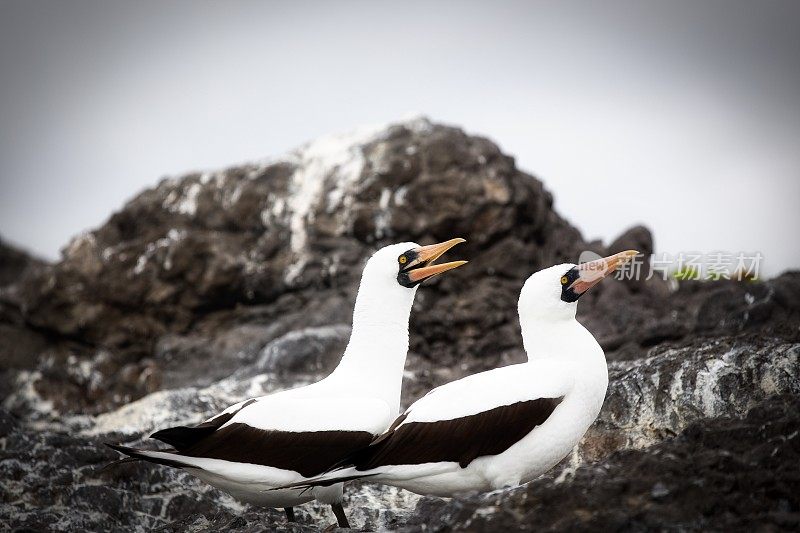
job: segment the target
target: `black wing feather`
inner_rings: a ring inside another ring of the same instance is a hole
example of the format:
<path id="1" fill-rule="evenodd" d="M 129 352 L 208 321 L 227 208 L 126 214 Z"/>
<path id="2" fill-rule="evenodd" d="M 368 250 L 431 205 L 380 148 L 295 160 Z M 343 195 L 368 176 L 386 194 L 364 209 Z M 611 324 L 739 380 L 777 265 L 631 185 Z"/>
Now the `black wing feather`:
<path id="1" fill-rule="evenodd" d="M 153 433 L 150 437 L 161 441 L 172 446 L 178 451 L 182 451 L 198 443 L 215 432 L 232 418 L 235 414 L 256 401 L 255 399 L 250 399 L 235 411 L 218 415 L 212 419 L 194 426 L 178 426 L 165 429 Z"/>
<path id="2" fill-rule="evenodd" d="M 335 430 L 295 432 L 258 429 L 242 423 L 232 423 L 187 448 L 181 450 L 181 454 L 187 456 L 221 459 L 229 461 L 262 465 L 295 471 L 306 477 L 312 477 L 321 474 L 350 454 L 367 446 L 375 436 L 371 433 L 364 431 L 347 431 Z"/>
<path id="3" fill-rule="evenodd" d="M 259 429 L 240 422 L 226 425 L 233 416 L 256 400 L 249 400 L 238 410 L 223 414 L 193 427 L 179 426 L 158 431 L 150 436 L 175 447 L 170 452 L 186 456 L 219 459 L 233 462 L 255 464 L 295 471 L 306 477 L 319 475 L 352 453 L 369 445 L 375 435 L 366 431 L 303 431 L 297 432 Z M 135 449 L 109 444 L 114 449 L 132 457 L 168 466 L 188 468 L 192 466 L 177 459 L 153 458 Z"/>
<path id="4" fill-rule="evenodd" d="M 367 447 L 350 456 L 346 463 L 355 466 L 357 470 L 364 471 L 387 465 L 420 464 L 434 462 L 458 462 L 463 469 L 476 458 L 502 453 L 548 419 L 564 397 L 554 398 L 541 398 L 498 407 L 476 414 L 453 419 L 430 422 L 415 422 L 399 425 L 400 420 L 393 424 L 394 429 L 382 435 Z"/>

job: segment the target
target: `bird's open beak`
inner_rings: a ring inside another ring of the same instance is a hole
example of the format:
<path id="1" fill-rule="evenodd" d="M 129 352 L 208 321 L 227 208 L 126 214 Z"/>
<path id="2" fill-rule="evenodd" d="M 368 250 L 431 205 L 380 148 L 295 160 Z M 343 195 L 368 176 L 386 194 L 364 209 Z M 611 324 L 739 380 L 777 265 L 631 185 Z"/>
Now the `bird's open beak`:
<path id="1" fill-rule="evenodd" d="M 467 261 L 455 261 L 439 264 L 432 263 L 451 248 L 460 243 L 467 242 L 462 238 L 455 238 L 444 242 L 421 247 L 416 249 L 416 257 L 402 270 L 407 274 L 408 278 L 411 282 L 416 283 L 423 281 L 443 272 L 454 269 L 467 263 Z"/>
<path id="2" fill-rule="evenodd" d="M 579 276 L 569 287 L 577 294 L 582 294 L 605 278 L 619 267 L 632 259 L 640 253 L 635 250 L 627 250 L 608 257 L 602 258 L 584 263 L 578 264 Z"/>

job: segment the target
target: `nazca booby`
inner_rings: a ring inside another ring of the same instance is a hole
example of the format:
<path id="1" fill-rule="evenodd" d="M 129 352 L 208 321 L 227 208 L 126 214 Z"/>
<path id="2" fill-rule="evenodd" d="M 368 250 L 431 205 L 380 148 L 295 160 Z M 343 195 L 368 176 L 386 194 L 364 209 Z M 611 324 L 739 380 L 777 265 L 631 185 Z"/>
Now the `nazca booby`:
<path id="1" fill-rule="evenodd" d="M 529 277 L 521 291 L 518 306 L 523 342 L 529 361 L 475 374 L 436 388 L 410 406 L 385 433 L 326 474 L 291 486 L 309 489 L 359 478 L 403 488 L 422 495 L 450 496 L 469 491 L 488 491 L 521 485 L 536 478 L 554 466 L 573 449 L 600 412 L 608 383 L 607 366 L 603 350 L 593 336 L 576 319 L 577 299 L 590 288 L 639 252 L 625 251 L 606 258 L 581 264 L 562 264 L 539 271 Z"/>
<path id="2" fill-rule="evenodd" d="M 196 426 L 180 426 L 157 431 L 150 436 L 171 445 L 173 449 L 162 451 L 144 450 L 109 444 L 114 449 L 134 458 L 182 469 L 248 503 L 271 507 L 284 507 L 288 520 L 293 520 L 293 506 L 315 499 L 331 505 L 340 526 L 349 527 L 342 506 L 342 483 L 334 484 L 307 492 L 295 489 L 267 491 L 266 489 L 301 481 L 320 474 L 369 442 L 387 428 L 400 411 L 401 381 L 409 340 L 409 318 L 416 290 L 422 281 L 467 263 L 463 261 L 434 264 L 435 260 L 464 239 L 459 238 L 428 246 L 411 243 L 394 244 L 377 251 L 367 262 L 364 268 L 354 308 L 351 337 L 339 364 L 329 376 L 313 384 L 239 402 Z"/>

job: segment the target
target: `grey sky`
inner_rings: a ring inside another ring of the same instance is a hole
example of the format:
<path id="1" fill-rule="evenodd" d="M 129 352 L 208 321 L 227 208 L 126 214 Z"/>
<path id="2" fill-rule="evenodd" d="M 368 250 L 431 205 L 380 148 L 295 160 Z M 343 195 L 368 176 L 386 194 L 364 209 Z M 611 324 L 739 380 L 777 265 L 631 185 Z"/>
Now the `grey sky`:
<path id="1" fill-rule="evenodd" d="M 590 238 L 610 239 L 638 221 L 653 229 L 659 251 L 762 251 L 767 274 L 800 266 L 800 98 L 800 2 L 738 2 L 723 0 L 674 2 L 311 2 L 0 2 L 0 234 L 52 259 L 74 233 L 99 225 L 126 200 L 162 176 L 220 167 L 277 154 L 320 135 L 421 113 L 492 138 L 555 193 L 557 208 Z"/>

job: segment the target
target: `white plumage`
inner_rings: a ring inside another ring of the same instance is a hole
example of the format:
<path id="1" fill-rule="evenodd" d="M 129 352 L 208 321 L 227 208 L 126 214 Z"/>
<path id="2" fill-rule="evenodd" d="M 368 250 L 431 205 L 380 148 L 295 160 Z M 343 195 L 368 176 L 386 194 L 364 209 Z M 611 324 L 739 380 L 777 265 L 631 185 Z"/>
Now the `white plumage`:
<path id="1" fill-rule="evenodd" d="M 466 263 L 462 261 L 434 265 L 433 261 L 463 239 L 453 239 L 444 243 L 422 247 L 414 243 L 404 243 L 388 246 L 373 254 L 364 268 L 354 311 L 352 334 L 340 363 L 328 377 L 314 384 L 240 402 L 196 426 L 171 428 L 154 433 L 153 437 L 172 445 L 176 449 L 164 451 L 137 450 L 115 445 L 111 447 L 136 458 L 181 468 L 244 501 L 256 505 L 290 508 L 315 498 L 333 505 L 341 526 L 347 523 L 340 505 L 342 494 L 342 483 L 305 492 L 295 489 L 267 490 L 275 487 L 303 481 L 323 472 L 385 430 L 399 412 L 402 376 L 409 340 L 408 323 L 416 289 L 424 279 Z"/>
<path id="2" fill-rule="evenodd" d="M 608 383 L 607 367 L 603 350 L 591 334 L 576 319 L 577 298 L 637 252 L 630 251 L 581 265 L 562 264 L 537 272 L 526 281 L 519 298 L 519 312 L 523 341 L 529 361 L 469 376 L 434 389 L 407 409 L 388 430 L 368 447 L 351 456 L 349 464 L 297 486 L 318 488 L 339 480 L 366 477 L 371 481 L 398 486 L 423 495 L 451 496 L 466 491 L 485 491 L 520 485 L 534 479 L 554 466 L 573 449 L 600 412 Z"/>

